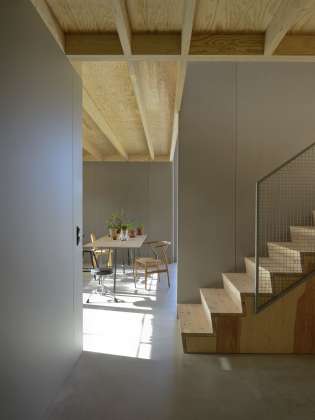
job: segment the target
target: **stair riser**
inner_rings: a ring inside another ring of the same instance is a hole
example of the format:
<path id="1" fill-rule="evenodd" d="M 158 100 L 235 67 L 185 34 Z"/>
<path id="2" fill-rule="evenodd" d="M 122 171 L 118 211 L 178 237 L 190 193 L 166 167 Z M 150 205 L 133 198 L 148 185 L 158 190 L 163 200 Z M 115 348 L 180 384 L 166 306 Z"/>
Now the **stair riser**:
<path id="1" fill-rule="evenodd" d="M 222 276 L 223 280 L 224 288 L 225 289 L 227 293 L 233 301 L 240 309 L 241 311 L 242 307 L 242 304 L 241 295 L 237 288 L 233 285 L 227 277 L 223 274 Z"/>
<path id="2" fill-rule="evenodd" d="M 274 244 L 268 244 L 268 249 L 269 257 L 275 260 L 280 262 L 284 261 L 288 261 L 290 266 L 291 267 L 295 270 L 300 270 L 302 269 L 301 264 L 301 255 L 298 251 L 294 251 Z"/>
<path id="3" fill-rule="evenodd" d="M 266 270 L 264 269 L 260 269 L 260 280 L 261 278 L 260 285 L 260 292 L 263 293 L 267 293 L 265 292 L 271 293 L 272 287 L 271 277 L 270 273 Z M 245 262 L 246 270 L 247 273 L 251 278 L 254 283 L 256 280 L 256 263 L 248 258 L 245 258 Z"/>
<path id="4" fill-rule="evenodd" d="M 299 244 L 315 244 L 315 230 L 311 230 L 298 228 L 298 229 L 291 227 L 290 230 L 291 239 L 293 242 L 297 242 Z"/>
<path id="5" fill-rule="evenodd" d="M 212 319 L 211 314 L 209 308 L 201 291 L 200 289 L 201 303 L 202 304 L 205 314 L 206 318 L 207 318 L 209 323 L 210 323 L 211 328 L 213 329 Z"/>

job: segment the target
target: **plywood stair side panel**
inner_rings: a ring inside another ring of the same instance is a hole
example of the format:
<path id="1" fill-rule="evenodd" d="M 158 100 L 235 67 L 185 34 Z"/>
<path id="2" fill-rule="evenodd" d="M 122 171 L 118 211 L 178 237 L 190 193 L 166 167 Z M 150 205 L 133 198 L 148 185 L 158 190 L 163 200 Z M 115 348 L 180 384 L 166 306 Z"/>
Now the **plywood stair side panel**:
<path id="1" fill-rule="evenodd" d="M 255 313 L 252 293 L 241 293 L 244 310 L 242 314 L 229 313 L 223 306 L 218 309 L 212 315 L 214 327 L 213 334 L 200 334 L 200 330 L 196 329 L 196 334 L 182 334 L 183 339 L 184 351 L 188 353 L 224 353 L 280 354 L 315 354 L 315 276 L 307 282 L 302 283 L 259 313 Z M 201 305 L 197 305 L 199 314 L 203 314 Z M 220 290 L 219 294 L 226 293 L 223 289 L 211 289 Z"/>
<path id="2" fill-rule="evenodd" d="M 213 332 L 212 322 L 211 321 L 205 312 L 202 304 L 178 304 L 178 315 L 184 352 L 189 353 L 214 353 L 216 350 L 216 338 Z"/>
<path id="3" fill-rule="evenodd" d="M 315 354 L 315 226 L 290 226 L 291 242 L 267 242 L 268 257 L 259 257 L 259 283 L 257 287 L 256 284 L 256 259 L 252 257 L 245 257 L 246 273 L 222 273 L 223 288 L 200 288 L 201 305 L 179 305 L 179 313 L 184 351 L 196 353 L 222 353 L 303 354 Z M 259 298 L 271 302 L 256 314 L 255 305 L 256 286 L 259 292 Z M 295 286 L 284 294 L 280 292 L 293 285 Z M 279 297 L 271 301 L 270 297 Z"/>
<path id="4" fill-rule="evenodd" d="M 255 291 L 255 284 L 247 273 L 222 273 L 224 289 L 234 302 L 237 305 L 242 308 L 243 314 L 246 309 L 244 303 L 244 296 L 250 296 L 254 297 Z"/>

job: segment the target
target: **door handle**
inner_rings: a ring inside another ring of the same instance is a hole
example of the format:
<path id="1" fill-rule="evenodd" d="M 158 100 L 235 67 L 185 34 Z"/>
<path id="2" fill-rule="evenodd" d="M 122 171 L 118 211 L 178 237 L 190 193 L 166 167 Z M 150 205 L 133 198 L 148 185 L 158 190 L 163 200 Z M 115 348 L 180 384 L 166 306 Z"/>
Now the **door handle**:
<path id="1" fill-rule="evenodd" d="M 80 228 L 78 225 L 76 228 L 76 245 L 79 246 L 81 238 L 80 232 Z"/>

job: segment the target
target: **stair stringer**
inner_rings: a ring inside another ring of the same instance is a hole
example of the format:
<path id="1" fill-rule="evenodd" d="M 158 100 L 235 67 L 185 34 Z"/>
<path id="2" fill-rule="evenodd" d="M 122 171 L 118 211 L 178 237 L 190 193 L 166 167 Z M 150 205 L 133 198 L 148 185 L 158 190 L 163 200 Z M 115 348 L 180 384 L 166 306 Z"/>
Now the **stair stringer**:
<path id="1" fill-rule="evenodd" d="M 185 351 L 191 353 L 253 353 L 276 354 L 315 354 L 315 275 L 291 290 L 257 314 L 254 309 L 254 295 L 242 294 L 243 315 L 216 315 L 212 317 L 215 334 L 210 337 L 200 337 L 193 335 L 183 337 Z"/>

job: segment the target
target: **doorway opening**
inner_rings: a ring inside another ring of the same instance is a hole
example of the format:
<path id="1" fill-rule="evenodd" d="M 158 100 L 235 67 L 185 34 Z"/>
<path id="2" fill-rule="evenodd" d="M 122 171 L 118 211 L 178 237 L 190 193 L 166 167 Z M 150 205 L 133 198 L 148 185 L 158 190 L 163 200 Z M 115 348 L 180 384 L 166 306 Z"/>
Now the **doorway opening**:
<path id="1" fill-rule="evenodd" d="M 167 358 L 175 351 L 177 340 L 176 311 L 177 283 L 177 153 L 174 161 L 166 163 L 142 163 L 83 162 L 83 250 L 93 252 L 92 257 L 83 258 L 83 351 L 126 357 L 155 360 Z M 162 244 L 167 243 L 165 254 L 168 272 L 164 268 L 163 254 L 158 254 Z M 137 261 L 150 262 L 149 266 L 139 264 Z M 156 267 L 151 265 L 155 261 L 159 261 Z M 126 226 L 127 236 L 123 237 Z"/>

